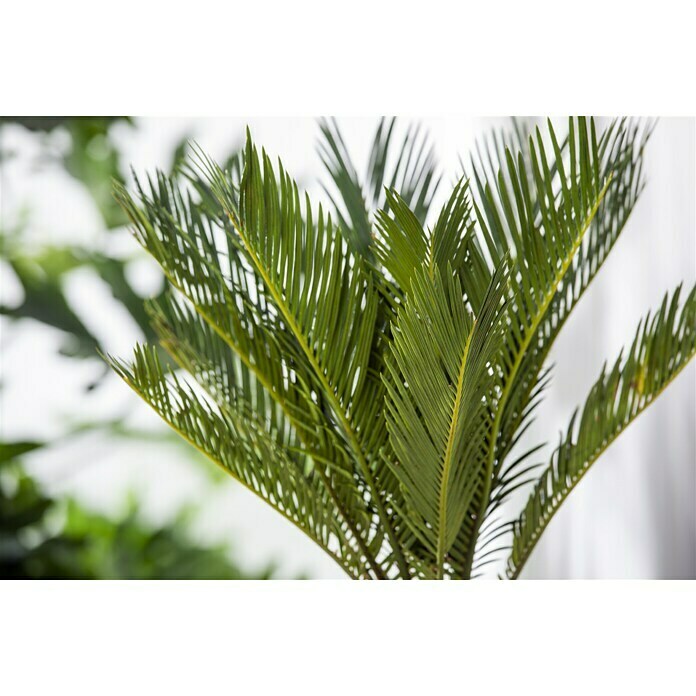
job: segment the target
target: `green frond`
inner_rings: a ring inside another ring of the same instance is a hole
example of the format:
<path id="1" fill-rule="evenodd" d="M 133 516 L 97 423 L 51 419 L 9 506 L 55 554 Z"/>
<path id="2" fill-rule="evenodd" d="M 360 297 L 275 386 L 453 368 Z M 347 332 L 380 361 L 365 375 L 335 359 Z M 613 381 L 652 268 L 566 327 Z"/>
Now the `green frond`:
<path id="1" fill-rule="evenodd" d="M 534 489 L 524 510 L 513 526 L 512 552 L 507 563 L 507 577 L 518 577 L 542 533 L 559 507 L 597 459 L 640 413 L 656 399 L 696 353 L 696 287 L 692 289 L 679 313 L 680 286 L 670 297 L 666 295 L 660 308 L 654 317 L 647 316 L 639 326 L 632 344 L 624 356 L 620 355 L 610 370 L 604 369 L 592 388 L 579 416 L 574 415 L 562 440 Z"/>
<path id="2" fill-rule="evenodd" d="M 384 191 L 396 189 L 408 207 L 412 209 L 417 220 L 424 225 L 431 202 L 440 182 L 436 167 L 434 151 L 427 135 L 417 126 L 408 129 L 402 139 L 395 143 L 394 133 L 395 119 L 382 118 L 378 126 L 371 147 L 366 176 L 361 180 L 355 169 L 335 119 L 320 121 L 321 137 L 318 144 L 320 157 L 337 190 L 336 196 L 325 186 L 325 190 L 332 202 L 341 231 L 354 250 L 369 259 L 371 255 L 373 215 L 378 209 L 387 209 L 389 204 Z"/>
<path id="3" fill-rule="evenodd" d="M 609 254 L 624 227 L 645 185 L 643 174 L 643 152 L 652 129 L 636 123 L 615 122 L 602 134 L 597 151 L 601 178 L 610 182 L 570 269 L 551 302 L 524 359 L 515 388 L 520 397 L 511 405 L 520 404 L 517 408 L 509 408 L 504 418 L 499 455 L 500 461 L 504 460 L 511 448 L 515 433 L 522 427 L 530 411 L 528 405 L 534 402 L 534 392 L 538 390 L 540 372 L 556 337 L 570 314 Z M 557 161 L 561 162 L 561 149 L 557 148 Z M 563 165 L 559 163 L 559 169 L 563 172 Z"/>
<path id="4" fill-rule="evenodd" d="M 374 241 L 374 251 L 378 261 L 393 280 L 402 295 L 408 292 L 412 276 L 425 264 L 431 269 L 437 266 L 444 269 L 448 262 L 459 277 L 465 276 L 468 246 L 473 229 L 472 209 L 468 191 L 468 182 L 461 180 L 455 187 L 432 229 L 427 231 L 407 202 L 394 190 L 384 192 L 387 206 L 376 213 L 377 234 Z M 486 277 L 486 287 L 490 279 Z"/>
<path id="5" fill-rule="evenodd" d="M 423 226 L 404 200 L 395 191 L 386 191 L 386 197 L 389 213 L 384 208 L 376 212 L 376 226 L 378 233 L 374 241 L 374 251 L 378 261 L 387 272 L 401 295 L 410 288 L 411 278 L 426 261 L 428 246 L 428 238 Z"/>
<path id="6" fill-rule="evenodd" d="M 144 346 L 137 346 L 132 364 L 111 358 L 110 363 L 119 376 L 173 428 L 195 447 L 300 528 L 325 550 L 336 549 L 338 553 L 329 551 L 350 574 L 358 576 L 363 565 L 353 550 L 336 518 L 333 505 L 320 484 L 305 474 L 302 462 L 290 456 L 289 451 L 280 445 L 273 432 L 268 432 L 254 409 L 240 410 L 241 402 L 220 412 L 174 373 L 165 374 L 155 349 Z"/>
<path id="7" fill-rule="evenodd" d="M 134 223 L 136 237 L 160 264 L 171 284 L 188 299 L 198 315 L 239 357 L 243 365 L 278 403 L 305 444 L 305 449 L 314 462 L 332 462 L 332 470 L 323 472 L 325 465 L 320 466 L 318 475 L 326 478 L 325 483 L 347 523 L 352 526 L 357 540 L 372 535 L 372 516 L 353 474 L 353 459 L 346 450 L 345 442 L 330 428 L 322 427 L 326 420 L 312 390 L 313 374 L 295 338 L 283 323 L 262 279 L 251 266 L 236 231 L 218 227 L 200 209 L 190 196 L 185 198 L 173 182 L 160 174 L 156 182 L 150 182 L 149 192 L 138 185 L 140 205 L 122 189 L 117 192 L 121 202 Z M 228 197 L 238 196 L 238 192 L 230 186 L 226 189 Z M 182 335 L 191 337 L 199 330 L 194 327 Z"/>
<path id="8" fill-rule="evenodd" d="M 576 129 L 571 121 L 568 136 L 560 143 L 552 131 L 549 136 L 553 151 L 549 166 L 551 177 L 561 182 L 571 172 L 579 170 L 580 165 L 572 161 L 584 152 L 588 152 L 600 181 L 608 181 L 604 195 L 567 273 L 560 283 L 526 350 L 510 390 L 511 394 L 501 418 L 500 434 L 496 447 L 491 496 L 484 517 L 493 514 L 511 491 L 512 481 L 516 488 L 530 480 L 519 481 L 518 470 L 529 465 L 526 458 L 519 458 L 511 464 L 504 465 L 511 451 L 531 422 L 535 409 L 541 401 L 549 380 L 544 364 L 556 336 L 611 250 L 628 219 L 645 184 L 642 174 L 644 150 L 653 126 L 623 121 L 614 121 L 597 139 L 592 123 L 588 145 L 583 145 L 580 137 L 575 137 L 575 131 L 584 126 L 581 120 Z M 478 160 L 477 180 L 481 189 L 482 172 L 489 176 L 494 167 L 496 146 L 499 153 L 505 139 L 497 138 L 494 145 L 486 147 L 487 157 Z M 533 152 L 527 147 L 518 161 L 526 162 L 528 173 L 533 170 Z M 573 198 L 568 186 L 556 182 L 552 190 L 558 190 L 558 201 L 564 195 Z M 539 211 L 539 201 L 533 194 L 530 208 Z M 501 176 L 510 187 L 509 173 L 496 175 L 500 182 Z M 581 200 L 581 194 L 575 193 L 574 200 Z M 515 136 L 520 137 L 519 125 Z M 509 248 L 502 243 L 503 250 Z"/>
<path id="9" fill-rule="evenodd" d="M 446 556 L 460 527 L 486 459 L 485 445 L 491 424 L 490 401 L 495 398 L 500 387 L 498 376 L 490 367 L 496 365 L 503 342 L 502 317 L 509 269 L 504 262 L 494 276 L 480 314 L 476 318 L 467 310 L 461 285 L 449 266 L 443 273 L 438 266 L 425 265 L 413 276 L 408 299 L 398 313 L 388 368 L 387 426 L 396 459 L 392 469 L 405 490 L 409 514 L 416 534 L 427 550 L 436 577 L 442 577 L 448 569 Z"/>
<path id="10" fill-rule="evenodd" d="M 320 207 L 316 216 L 307 197 L 302 205 L 297 187 L 278 162 L 277 175 L 265 151 L 260 156 L 249 137 L 238 205 L 219 169 L 210 166 L 211 187 L 228 214 L 251 266 L 259 277 L 285 328 L 299 348 L 296 359 L 304 362 L 314 390 L 325 403 L 329 414 L 343 437 L 356 465 L 355 474 L 370 494 L 370 500 L 385 529 L 390 533 L 392 525 L 375 478 L 379 458 L 372 458 L 387 437 L 382 422 L 383 387 L 379 373 L 374 367 L 372 349 L 377 338 L 377 316 L 379 297 L 370 274 L 366 272 L 363 260 L 352 252 Z M 395 538 L 391 535 L 392 551 L 397 552 Z"/>
<path id="11" fill-rule="evenodd" d="M 221 340 L 239 361 L 235 366 L 238 385 L 253 380 L 264 387 L 269 398 L 288 413 L 300 429 L 313 431 L 317 425 L 309 412 L 312 408 L 307 390 L 302 388 L 299 366 L 293 364 L 293 374 L 289 374 L 288 361 L 282 349 L 284 330 L 259 287 L 258 281 L 246 268 L 232 237 L 210 222 L 191 199 L 185 200 L 173 183 L 160 174 L 156 185 L 151 181 L 149 194 L 139 187 L 139 204 L 125 192 L 119 192 L 121 201 L 134 223 L 136 236 L 162 267 L 172 286 L 186 298 L 198 316 L 193 316 L 185 305 L 169 297 L 149 306 L 160 337 L 178 363 L 185 358 L 190 369 L 192 360 L 219 361 L 217 367 L 227 381 L 226 388 L 231 389 L 232 358 L 220 345 Z"/>

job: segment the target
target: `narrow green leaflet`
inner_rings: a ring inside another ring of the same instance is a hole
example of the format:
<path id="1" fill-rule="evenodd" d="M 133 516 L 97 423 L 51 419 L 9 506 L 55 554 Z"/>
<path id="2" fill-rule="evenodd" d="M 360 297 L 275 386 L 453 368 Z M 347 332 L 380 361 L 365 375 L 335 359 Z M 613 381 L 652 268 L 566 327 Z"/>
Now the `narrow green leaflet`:
<path id="1" fill-rule="evenodd" d="M 468 182 L 462 180 L 455 186 L 451 195 L 441 212 L 432 230 L 427 231 L 407 202 L 394 190 L 385 192 L 387 208 L 379 210 L 376 215 L 377 234 L 374 241 L 374 250 L 378 261 L 391 277 L 402 296 L 409 290 L 412 277 L 424 263 L 430 268 L 437 266 L 444 269 L 448 262 L 461 280 L 465 281 L 468 245 L 473 229 L 472 209 L 468 191 Z M 486 284 L 490 281 L 488 276 Z"/>

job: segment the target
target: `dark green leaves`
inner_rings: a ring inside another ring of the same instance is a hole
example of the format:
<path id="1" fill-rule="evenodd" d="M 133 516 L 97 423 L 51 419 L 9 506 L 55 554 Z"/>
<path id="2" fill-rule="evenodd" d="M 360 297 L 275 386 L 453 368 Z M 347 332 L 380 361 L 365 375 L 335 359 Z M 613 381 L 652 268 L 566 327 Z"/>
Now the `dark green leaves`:
<path id="1" fill-rule="evenodd" d="M 275 424 L 283 456 L 302 462 L 303 471 L 310 461 L 318 495 L 331 497 L 346 531 L 346 539 L 360 549 L 362 560 L 345 548 L 355 575 L 363 575 L 366 562 L 378 577 L 382 572 L 373 559 L 381 550 L 382 537 L 372 529 L 372 513 L 381 506 L 368 458 L 386 436 L 384 428 L 374 427 L 381 419 L 381 379 L 371 366 L 378 298 L 369 275 L 362 272 L 360 260 L 348 254 L 345 243 L 321 209 L 315 213 L 279 164 L 277 175 L 265 153 L 261 157 L 249 140 L 240 191 L 219 168 L 205 158 L 200 158 L 201 191 L 210 191 L 224 217 L 210 217 L 207 198 L 203 208 L 163 176 L 140 191 L 141 208 L 123 190 L 119 194 L 134 223 L 143 246 L 159 261 L 173 286 L 185 296 L 199 317 L 186 319 L 171 301 L 155 309 L 159 330 L 175 360 L 193 374 L 217 400 L 229 401 L 224 409 L 243 419 L 254 413 L 259 425 Z M 360 488 L 371 488 L 374 494 L 368 504 Z M 235 352 L 233 364 L 224 349 Z M 296 524 L 307 527 L 298 514 Z M 228 390 L 234 376 L 234 392 Z"/>
<path id="2" fill-rule="evenodd" d="M 346 557 L 341 563 L 351 572 L 352 557 L 330 503 L 322 490 L 320 482 L 305 474 L 303 461 L 299 461 L 280 445 L 277 432 L 267 430 L 258 413 L 251 409 L 236 408 L 220 411 L 189 385 L 174 374 L 165 374 L 155 351 L 146 347 L 137 347 L 132 365 L 113 359 L 112 365 L 119 375 L 172 427 L 200 451 L 292 521 L 318 543 L 327 549 L 336 540 Z"/>
<path id="3" fill-rule="evenodd" d="M 159 526 L 146 523 L 136 501 L 131 501 L 123 515 L 109 517 L 89 511 L 74 500 L 59 500 L 48 495 L 34 478 L 27 473 L 18 459 L 42 444 L 28 442 L 1 442 L 0 450 L 0 579 L 242 579 L 248 576 L 229 559 L 229 550 L 223 546 L 206 547 L 194 542 L 187 530 L 192 510 L 182 510 L 172 522 Z M 273 568 L 267 568 L 262 576 L 269 577 Z"/>
<path id="4" fill-rule="evenodd" d="M 473 228 L 471 203 L 468 194 L 468 183 L 462 180 L 455 186 L 449 199 L 441 212 L 433 229 L 427 232 L 421 222 L 405 200 L 394 190 L 385 193 L 388 210 L 379 210 L 376 216 L 378 233 L 374 241 L 374 251 L 383 268 L 391 277 L 403 294 L 409 290 L 412 275 L 423 263 L 430 269 L 445 268 L 448 263 L 464 283 L 473 279 L 463 279 L 468 259 L 467 253 Z"/>
<path id="5" fill-rule="evenodd" d="M 529 403 L 533 401 L 532 394 L 539 386 L 539 374 L 554 340 L 564 323 L 606 258 L 624 227 L 645 184 L 642 174 L 643 162 L 643 150 L 652 129 L 637 123 L 613 122 L 602 135 L 593 157 L 601 179 L 608 182 L 606 190 L 568 272 L 553 297 L 541 321 L 519 372 L 516 388 L 522 408 L 514 401 L 507 410 L 503 431 L 504 450 L 500 456 L 504 457 L 517 431 L 524 423 L 521 417 Z M 555 150 L 558 157 L 569 148 L 567 139 L 564 146 Z M 553 165 L 563 173 L 569 168 Z"/>
<path id="6" fill-rule="evenodd" d="M 44 443 L 29 441 L 18 441 L 14 442 L 0 442 L 0 464 L 7 462 L 20 457 L 42 447 Z"/>
<path id="7" fill-rule="evenodd" d="M 409 128 L 404 136 L 396 143 L 394 134 L 395 120 L 382 118 L 376 130 L 370 152 L 366 176 L 363 180 L 357 174 L 335 119 L 320 121 L 321 137 L 318 147 L 323 164 L 330 175 L 338 192 L 338 198 L 325 188 L 334 206 L 341 231 L 356 252 L 369 258 L 371 254 L 373 214 L 379 209 L 386 209 L 391 205 L 384 191 L 395 189 L 420 223 L 424 224 L 433 197 L 440 183 L 440 178 L 437 172 L 433 148 L 427 136 L 418 126 Z"/>
<path id="8" fill-rule="evenodd" d="M 133 197 L 121 188 L 116 194 L 135 226 L 136 236 L 162 267 L 172 288 L 148 307 L 157 336 L 180 371 L 166 372 L 152 349 L 138 348 L 132 366 L 114 360 L 115 369 L 173 428 L 313 538 L 353 577 L 471 578 L 496 559 L 513 525 L 515 538 L 509 574 L 515 577 L 556 507 L 600 452 L 691 358 L 696 342 L 694 292 L 679 315 L 676 296 L 640 331 L 627 357 L 597 381 L 576 430 L 573 425 L 517 523 L 499 519 L 501 503 L 517 488 L 537 480 L 532 460 L 540 445 L 532 442 L 514 462 L 505 458 L 524 433 L 549 381 L 544 361 L 554 337 L 610 251 L 640 193 L 643 137 L 634 125 L 617 122 L 599 134 L 593 120 L 570 119 L 567 136 L 557 135 L 552 125 L 527 140 L 518 124 L 514 137 L 496 137 L 474 165 L 472 181 L 458 181 L 438 215 L 432 215 L 432 196 L 438 184 L 431 149 L 417 131 L 410 131 L 395 153 L 394 123 L 382 121 L 376 133 L 365 178 L 358 177 L 335 123 L 323 122 L 322 156 L 339 193 L 334 201 L 338 224 L 301 194 L 286 170 L 248 140 L 242 159 L 225 172 L 201 153 L 186 171 L 186 180 L 157 175 Z"/>

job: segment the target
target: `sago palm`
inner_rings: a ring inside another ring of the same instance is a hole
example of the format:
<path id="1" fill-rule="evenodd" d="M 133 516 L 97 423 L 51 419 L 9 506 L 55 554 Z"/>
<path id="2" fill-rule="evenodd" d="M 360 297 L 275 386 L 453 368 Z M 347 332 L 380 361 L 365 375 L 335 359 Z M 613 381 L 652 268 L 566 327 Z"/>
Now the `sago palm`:
<path id="1" fill-rule="evenodd" d="M 382 121 L 375 135 L 366 178 L 358 178 L 335 122 L 322 122 L 320 153 L 331 178 L 332 216 L 303 196 L 282 166 L 257 149 L 249 135 L 238 165 L 225 172 L 199 151 L 181 177 L 171 179 L 159 174 L 130 193 L 119 186 L 117 196 L 131 220 L 138 240 L 162 267 L 172 292 L 148 306 L 154 326 L 171 360 L 164 363 L 155 347 L 138 346 L 132 362 L 110 359 L 117 372 L 171 427 L 308 535 L 354 578 L 472 578 L 509 556 L 501 575 L 516 579 L 554 513 L 599 456 L 683 369 L 696 350 L 696 293 L 676 290 L 639 324 L 631 344 L 599 376 L 546 465 L 530 464 L 541 447 L 517 447 L 550 379 L 545 363 L 553 341 L 617 240 L 643 188 L 642 160 L 650 129 L 642 124 L 618 120 L 599 132 L 593 120 L 571 119 L 563 139 L 552 128 L 526 136 L 520 126 L 484 139 L 440 209 L 432 210 L 440 181 L 428 139 L 415 129 L 397 142 L 392 121 Z M 528 502 L 515 518 L 503 504 L 520 486 L 531 486 Z"/>

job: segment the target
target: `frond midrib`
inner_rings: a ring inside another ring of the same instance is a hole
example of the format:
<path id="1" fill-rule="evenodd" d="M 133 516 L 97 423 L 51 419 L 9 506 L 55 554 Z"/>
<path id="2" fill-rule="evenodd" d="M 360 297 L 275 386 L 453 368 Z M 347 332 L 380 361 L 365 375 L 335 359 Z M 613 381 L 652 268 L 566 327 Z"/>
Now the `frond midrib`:
<path id="1" fill-rule="evenodd" d="M 475 320 L 466 341 L 465 347 L 461 361 L 454 401 L 452 409 L 452 414 L 443 464 L 442 481 L 440 492 L 437 552 L 437 579 L 442 579 L 444 572 L 444 559 L 446 552 L 446 525 L 449 482 L 449 475 L 452 463 L 456 428 L 459 421 L 459 414 L 463 392 L 464 379 L 468 356 L 476 322 Z"/>
<path id="2" fill-rule="evenodd" d="M 525 401 L 534 389 L 536 384 L 536 378 L 542 370 L 545 358 L 549 353 L 552 347 L 566 322 L 598 274 L 610 252 L 618 242 L 620 235 L 619 231 L 605 250 L 604 260 L 593 269 L 590 266 L 590 271 L 587 277 L 586 281 L 582 282 L 578 292 L 573 297 L 572 301 L 567 308 L 560 321 L 552 327 L 552 330 L 545 342 L 539 366 L 529 383 L 528 387 L 525 391 L 522 401 Z M 510 433 L 515 433 L 521 421 L 523 410 L 520 410 L 520 415 L 518 419 L 514 421 L 510 429 Z M 632 206 L 622 225 L 626 225 L 633 211 Z M 553 299 L 549 304 L 549 308 L 553 302 Z M 635 197 L 638 202 L 639 195 Z"/>

